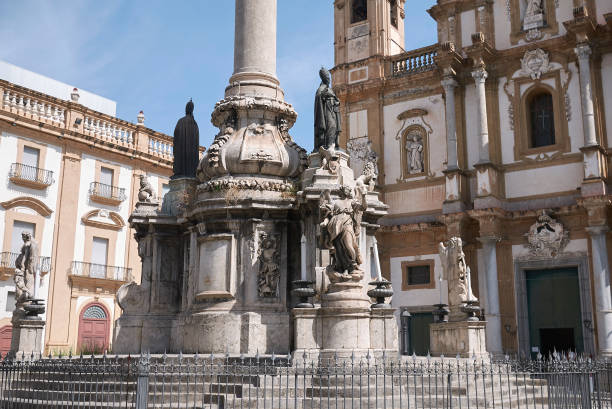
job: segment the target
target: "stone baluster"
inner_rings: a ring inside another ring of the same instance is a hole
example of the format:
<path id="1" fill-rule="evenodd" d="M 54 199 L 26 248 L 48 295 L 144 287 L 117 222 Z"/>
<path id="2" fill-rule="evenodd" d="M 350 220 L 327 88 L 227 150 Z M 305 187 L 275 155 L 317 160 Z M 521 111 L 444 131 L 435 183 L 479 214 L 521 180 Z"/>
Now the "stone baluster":
<path id="1" fill-rule="evenodd" d="M 38 102 L 37 100 L 33 100 L 31 109 L 32 115 L 33 118 L 39 116 L 38 106 Z"/>
<path id="2" fill-rule="evenodd" d="M 65 109 L 61 108 L 59 112 L 59 122 L 62 124 L 66 123 L 65 122 Z"/>
<path id="3" fill-rule="evenodd" d="M 53 118 L 52 108 L 50 104 L 46 104 L 46 108 L 45 119 L 52 120 Z"/>
<path id="4" fill-rule="evenodd" d="M 25 110 L 26 114 L 31 114 L 32 112 L 31 99 L 28 97 L 25 102 Z"/>
<path id="5" fill-rule="evenodd" d="M 10 105 L 10 92 L 7 90 L 4 91 L 3 100 L 3 104 L 6 110 Z"/>
<path id="6" fill-rule="evenodd" d="M 583 116 L 583 122 L 584 142 L 585 146 L 593 146 L 598 144 L 596 134 L 592 87 L 591 80 L 590 57 L 592 52 L 590 46 L 587 44 L 580 44 L 575 48 L 575 52 L 578 58 L 582 110 Z"/>
<path id="7" fill-rule="evenodd" d="M 18 101 L 18 107 L 17 105 L 18 113 L 23 115 L 25 107 L 24 98 L 22 95 L 20 95 Z"/>
<path id="8" fill-rule="evenodd" d="M 488 77 L 487 71 L 482 66 L 471 73 L 475 81 L 477 104 L 477 125 L 479 137 L 479 163 L 486 163 L 490 162 L 489 149 L 489 141 L 487 116 L 486 97 L 485 82 Z"/>
<path id="9" fill-rule="evenodd" d="M 14 92 L 12 95 L 11 102 L 11 108 L 16 108 L 17 106 L 17 96 Z"/>
<path id="10" fill-rule="evenodd" d="M 40 119 L 44 119 L 45 117 L 45 113 L 46 111 L 44 102 L 41 102 L 39 105 L 39 115 L 38 115 Z"/>

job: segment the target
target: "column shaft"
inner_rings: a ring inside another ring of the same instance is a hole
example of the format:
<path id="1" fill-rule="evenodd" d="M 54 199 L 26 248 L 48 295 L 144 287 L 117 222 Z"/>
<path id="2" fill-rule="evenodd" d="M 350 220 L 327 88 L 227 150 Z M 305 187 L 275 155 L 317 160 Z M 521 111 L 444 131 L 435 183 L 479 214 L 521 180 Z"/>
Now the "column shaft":
<path id="1" fill-rule="evenodd" d="M 456 131 L 455 93 L 455 89 L 458 83 L 450 76 L 444 78 L 441 83 L 444 88 L 446 97 L 445 104 L 446 123 L 447 141 L 447 169 L 451 170 L 458 168 L 457 140 Z"/>
<path id="2" fill-rule="evenodd" d="M 610 290 L 610 276 L 609 263 L 607 254 L 606 237 L 607 227 L 588 227 L 587 230 L 590 234 L 592 242 L 592 254 L 595 296 L 595 302 L 597 321 L 597 327 L 599 350 L 600 355 L 612 355 L 612 298 Z"/>
<path id="3" fill-rule="evenodd" d="M 593 96 L 591 80 L 590 60 L 591 48 L 585 44 L 580 44 L 575 50 L 577 57 L 578 55 L 581 98 L 581 102 L 583 117 L 583 124 L 584 140 L 585 146 L 590 146 L 597 145 L 593 100 Z"/>
<path id="4" fill-rule="evenodd" d="M 498 278 L 496 248 L 497 238 L 486 238 L 481 240 L 483 244 L 487 292 L 486 319 L 487 323 L 486 327 L 487 349 L 490 353 L 499 355 L 503 353 L 501 334 L 501 323 L 499 301 Z"/>
<path id="5" fill-rule="evenodd" d="M 277 0 L 236 0 L 235 23 L 234 70 L 234 74 L 245 73 L 264 73 L 276 77 L 276 32 Z"/>
<path id="6" fill-rule="evenodd" d="M 477 120 L 479 139 L 479 163 L 487 163 L 490 161 L 489 150 L 489 146 L 488 125 L 487 116 L 486 97 L 485 82 L 488 76 L 487 72 L 482 68 L 472 71 L 472 75 L 475 81 L 477 104 L 477 112 L 478 116 Z"/>

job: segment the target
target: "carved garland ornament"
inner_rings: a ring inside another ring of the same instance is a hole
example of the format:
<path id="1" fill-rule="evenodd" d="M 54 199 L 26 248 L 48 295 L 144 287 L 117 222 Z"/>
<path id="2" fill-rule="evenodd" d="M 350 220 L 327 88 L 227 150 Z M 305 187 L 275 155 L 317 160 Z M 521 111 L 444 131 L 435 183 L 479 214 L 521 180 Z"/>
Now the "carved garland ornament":
<path id="1" fill-rule="evenodd" d="M 536 222 L 530 227 L 529 232 L 525 234 L 529 243 L 525 246 L 530 249 L 530 254 L 533 256 L 547 258 L 556 257 L 564 249 L 568 242 L 568 233 L 562 224 L 554 219 L 544 209 L 538 217 Z"/>
<path id="2" fill-rule="evenodd" d="M 295 186 L 289 182 L 272 182 L 267 180 L 247 179 L 224 179 L 220 180 L 214 180 L 206 182 L 198 186 L 198 191 L 206 191 L 208 192 L 235 189 L 269 191 L 290 192 L 295 190 Z"/>

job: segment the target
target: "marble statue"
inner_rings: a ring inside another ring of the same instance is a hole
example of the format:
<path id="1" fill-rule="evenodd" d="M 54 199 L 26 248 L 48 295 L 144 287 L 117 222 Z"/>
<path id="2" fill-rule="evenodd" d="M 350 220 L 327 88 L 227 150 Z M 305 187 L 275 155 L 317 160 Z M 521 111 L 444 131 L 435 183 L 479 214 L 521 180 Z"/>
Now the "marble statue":
<path id="1" fill-rule="evenodd" d="M 423 160 L 423 153 L 424 149 L 422 141 L 418 135 L 409 136 L 406 143 L 407 159 L 407 165 L 409 174 L 420 173 L 424 171 Z"/>
<path id="2" fill-rule="evenodd" d="M 263 298 L 276 297 L 277 293 L 278 282 L 280 277 L 280 269 L 278 257 L 279 257 L 276 240 L 266 235 L 261 238 L 260 261 L 260 266 L 258 284 L 259 296 Z"/>
<path id="3" fill-rule="evenodd" d="M 445 243 L 439 243 L 439 252 L 443 269 L 443 273 L 448 283 L 448 302 L 450 306 L 457 306 L 462 305 L 468 302 L 474 302 L 478 299 L 472 294 L 470 269 L 466 263 L 462 240 L 458 237 L 453 237 Z"/>
<path id="4" fill-rule="evenodd" d="M 24 231 L 22 234 L 22 239 L 24 243 L 21 249 L 20 253 L 15 262 L 15 271 L 14 275 L 16 304 L 18 306 L 34 298 L 35 272 L 39 257 L 38 244 L 33 239 L 30 233 Z"/>
<path id="5" fill-rule="evenodd" d="M 154 198 L 154 192 L 152 187 L 150 183 L 145 175 L 140 175 L 140 185 L 138 195 L 138 200 L 141 202 L 152 202 Z"/>
<path id="6" fill-rule="evenodd" d="M 173 148 L 174 161 L 173 164 L 173 179 L 185 177 L 194 178 L 196 175 L 196 171 L 199 161 L 199 133 L 198 126 L 193 116 L 194 105 L 191 99 L 187 104 L 185 109 L 186 115 L 178 121 L 174 131 Z"/>
<path id="7" fill-rule="evenodd" d="M 340 199 L 332 200 L 330 191 L 326 190 L 321 193 L 319 208 L 321 235 L 321 246 L 332 251 L 334 261 L 331 270 L 328 269 L 328 276 L 331 282 L 351 281 L 359 281 L 364 276 L 359 267 L 362 262 L 359 246 L 359 237 L 363 212 L 367 207 L 365 196 L 367 192 L 362 188 L 356 188 L 358 198 L 354 198 L 353 189 L 347 186 L 342 186 L 340 190 Z"/>
<path id="8" fill-rule="evenodd" d="M 366 145 L 366 151 L 364 159 L 364 166 L 361 175 L 356 179 L 356 183 L 358 187 L 364 187 L 370 192 L 374 191 L 378 176 L 378 156 L 376 152 L 372 149 L 370 140 Z"/>
<path id="9" fill-rule="evenodd" d="M 316 151 L 321 147 L 328 149 L 332 146 L 338 147 L 338 136 L 341 131 L 341 125 L 339 107 L 339 100 L 331 88 L 331 80 L 330 73 L 325 68 L 321 68 L 319 74 L 322 82 L 316 92 L 314 108 L 314 122 L 315 131 L 314 150 Z"/>
<path id="10" fill-rule="evenodd" d="M 532 17 L 536 15 L 542 14 L 542 0 L 528 0 L 527 5 L 527 7 L 525 13 L 525 17 Z"/>

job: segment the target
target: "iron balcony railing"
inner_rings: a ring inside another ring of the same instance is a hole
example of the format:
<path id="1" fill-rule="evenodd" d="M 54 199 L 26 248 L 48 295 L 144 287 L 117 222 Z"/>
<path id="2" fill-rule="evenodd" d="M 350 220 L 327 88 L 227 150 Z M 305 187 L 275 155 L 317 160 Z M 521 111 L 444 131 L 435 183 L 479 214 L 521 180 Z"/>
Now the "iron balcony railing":
<path id="1" fill-rule="evenodd" d="M 410 51 L 391 57 L 392 75 L 395 76 L 399 76 L 413 74 L 432 70 L 436 68 L 435 58 L 437 55 L 437 44 Z"/>
<path id="2" fill-rule="evenodd" d="M 13 179 L 18 179 L 31 182 L 40 183 L 38 184 L 49 186 L 54 183 L 53 175 L 53 171 L 51 171 L 31 166 L 20 163 L 13 163 L 10 168 L 9 178 Z"/>
<path id="3" fill-rule="evenodd" d="M 16 267 L 15 263 L 20 253 L 6 252 L 2 252 L 0 255 L 0 267 L 3 269 L 15 269 Z M 39 262 L 40 272 L 44 274 L 49 272 L 51 268 L 51 258 L 49 257 L 39 256 Z"/>
<path id="4" fill-rule="evenodd" d="M 129 281 L 131 278 L 131 268 L 120 267 L 116 266 L 83 262 L 77 261 L 73 261 L 72 264 L 71 275 L 77 276 L 122 281 Z"/>
<path id="5" fill-rule="evenodd" d="M 90 185 L 89 193 L 91 197 L 92 196 L 119 201 L 124 201 L 126 198 L 125 189 L 110 185 L 105 184 L 98 182 L 92 182 Z"/>
<path id="6" fill-rule="evenodd" d="M 37 408 L 56 409 L 76 406 L 84 408 L 109 408 L 162 409 L 188 408 L 347 409 L 403 408 L 478 409 L 490 408 L 513 409 L 609 409 L 612 366 L 608 361 L 596 362 L 585 360 L 491 362 L 487 360 L 425 358 L 401 360 L 395 358 L 373 357 L 309 360 L 283 356 L 176 355 L 172 356 L 91 356 L 47 358 L 32 354 L 0 361 L 0 408 Z"/>

